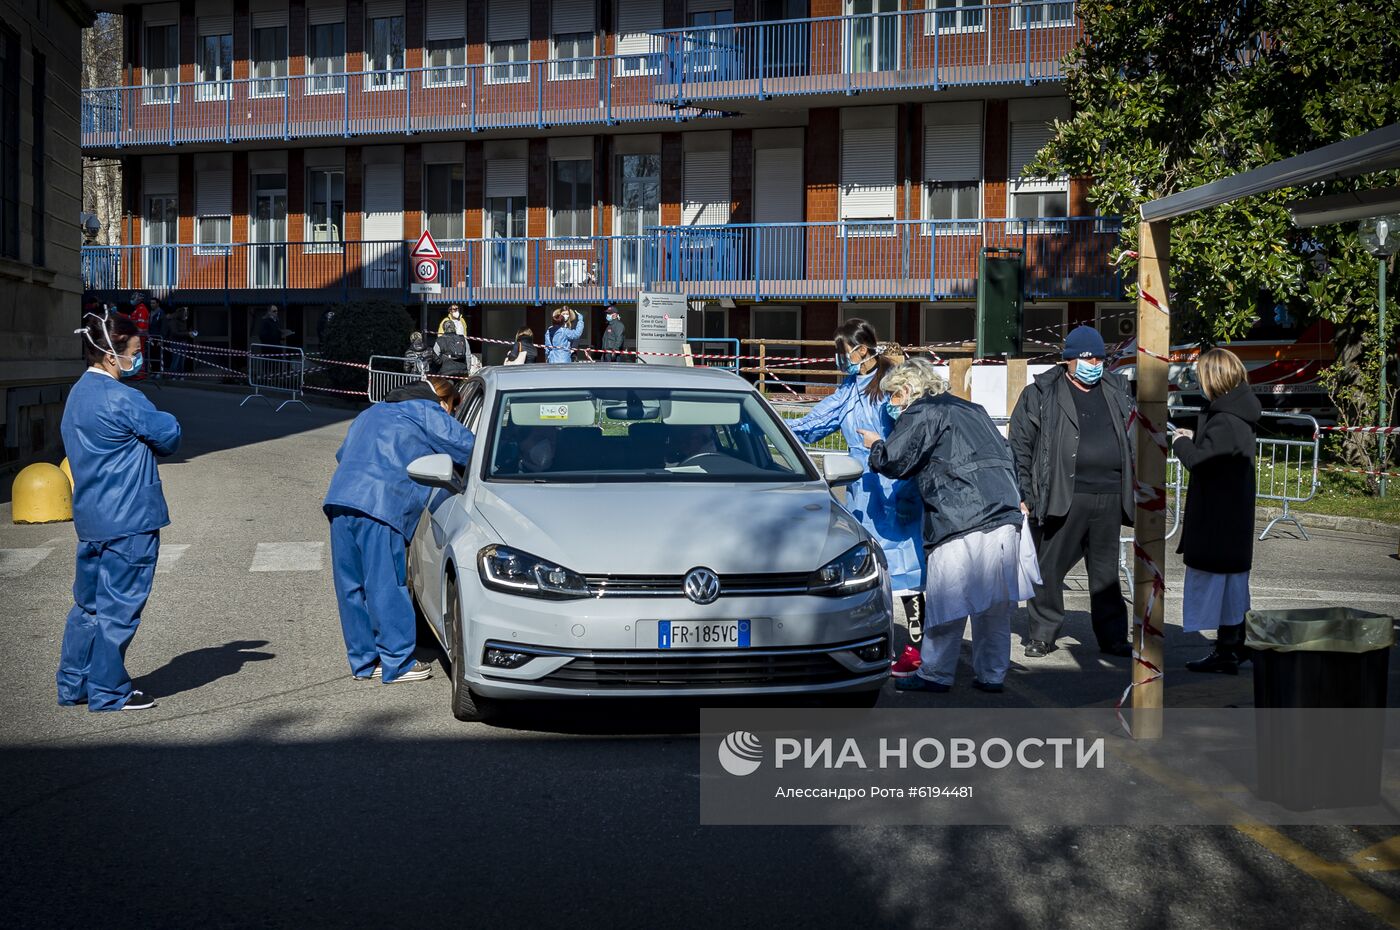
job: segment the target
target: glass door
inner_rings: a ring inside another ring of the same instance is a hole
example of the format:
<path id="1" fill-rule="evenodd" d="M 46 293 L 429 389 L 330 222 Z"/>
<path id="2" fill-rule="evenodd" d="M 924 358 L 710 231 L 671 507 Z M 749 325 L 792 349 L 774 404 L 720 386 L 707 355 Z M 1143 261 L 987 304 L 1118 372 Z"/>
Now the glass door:
<path id="1" fill-rule="evenodd" d="M 487 284 L 491 286 L 522 285 L 526 283 L 526 198 L 517 196 L 487 198 L 488 218 L 488 252 Z"/>
<path id="2" fill-rule="evenodd" d="M 151 195 L 146 198 L 145 220 L 143 224 L 144 250 L 144 287 L 157 289 L 172 288 L 176 286 L 177 268 L 177 208 L 175 195 Z"/>
<path id="3" fill-rule="evenodd" d="M 619 286 L 641 286 L 645 280 L 644 257 L 646 253 L 646 228 L 659 225 L 660 156 L 656 154 L 620 155 L 619 197 L 616 217 L 615 284 Z"/>
<path id="4" fill-rule="evenodd" d="M 858 73 L 893 70 L 897 68 L 898 52 L 899 16 L 875 14 L 894 14 L 898 9 L 898 0 L 848 0 L 848 10 L 852 17 L 848 22 L 848 53 L 850 71 Z"/>
<path id="5" fill-rule="evenodd" d="M 259 288 L 280 288 L 286 286 L 286 218 L 287 204 L 286 175 L 281 172 L 254 174 L 253 239 L 255 244 L 252 268 L 252 286 Z"/>

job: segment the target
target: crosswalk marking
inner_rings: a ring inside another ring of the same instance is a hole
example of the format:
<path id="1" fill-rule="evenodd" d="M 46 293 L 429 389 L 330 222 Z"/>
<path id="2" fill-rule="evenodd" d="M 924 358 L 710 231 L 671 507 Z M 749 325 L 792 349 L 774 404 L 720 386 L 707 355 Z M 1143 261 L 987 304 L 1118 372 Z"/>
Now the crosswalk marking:
<path id="1" fill-rule="evenodd" d="M 159 551 L 158 562 L 155 570 L 157 574 L 169 573 L 189 548 L 189 544 L 161 544 Z"/>
<path id="2" fill-rule="evenodd" d="M 250 571 L 259 572 L 319 571 L 322 567 L 325 542 L 264 542 L 257 545 Z"/>
<path id="3" fill-rule="evenodd" d="M 0 577 L 18 577 L 30 571 L 46 558 L 54 550 L 51 548 L 25 548 L 21 549 L 0 549 Z"/>

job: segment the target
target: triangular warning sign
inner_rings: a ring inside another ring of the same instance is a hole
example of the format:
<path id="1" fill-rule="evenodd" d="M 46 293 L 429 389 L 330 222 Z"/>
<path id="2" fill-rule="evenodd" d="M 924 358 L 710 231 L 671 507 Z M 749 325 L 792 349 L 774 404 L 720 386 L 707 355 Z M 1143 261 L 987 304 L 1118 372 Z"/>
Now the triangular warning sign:
<path id="1" fill-rule="evenodd" d="M 429 231 L 425 230 L 419 238 L 411 253 L 412 257 L 416 259 L 426 258 L 431 259 L 441 259 L 441 253 Z"/>

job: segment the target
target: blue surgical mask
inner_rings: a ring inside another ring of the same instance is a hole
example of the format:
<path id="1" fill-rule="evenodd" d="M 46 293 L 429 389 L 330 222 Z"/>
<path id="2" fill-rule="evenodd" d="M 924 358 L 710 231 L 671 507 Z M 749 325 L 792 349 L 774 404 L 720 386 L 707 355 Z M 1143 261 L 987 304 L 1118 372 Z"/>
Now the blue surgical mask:
<path id="1" fill-rule="evenodd" d="M 887 400 L 884 404 L 884 408 L 887 415 L 893 420 L 897 420 L 905 408 L 895 404 Z"/>
<path id="2" fill-rule="evenodd" d="M 119 375 L 121 379 L 129 378 L 135 376 L 143 367 L 144 358 L 142 353 L 138 351 L 131 359 L 132 364 L 130 369 L 122 369 L 118 361 Z"/>
<path id="3" fill-rule="evenodd" d="M 1092 385 L 1098 382 L 1102 377 L 1104 368 L 1103 363 L 1090 364 L 1085 360 L 1081 359 L 1076 361 L 1075 376 L 1082 384 Z"/>

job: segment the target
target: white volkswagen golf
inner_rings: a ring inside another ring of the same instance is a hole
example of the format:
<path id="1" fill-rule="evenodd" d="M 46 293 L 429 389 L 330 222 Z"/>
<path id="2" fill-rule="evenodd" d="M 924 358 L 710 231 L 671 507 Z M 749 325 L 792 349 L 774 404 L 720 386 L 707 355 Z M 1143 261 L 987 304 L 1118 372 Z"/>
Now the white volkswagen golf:
<path id="1" fill-rule="evenodd" d="M 487 368 L 465 385 L 461 417 L 478 437 L 472 460 L 464 471 L 442 455 L 420 458 L 408 468 L 415 480 L 438 488 L 417 529 L 409 556 L 410 587 L 449 660 L 454 715 L 477 720 L 500 708 L 502 699 L 787 694 L 826 694 L 832 702 L 871 706 L 888 674 L 893 604 L 881 551 L 833 495 L 830 487 L 860 479 L 862 467 L 847 456 L 826 456 L 820 472 L 763 398 L 743 378 L 721 371 L 663 366 L 574 364 Z"/>

